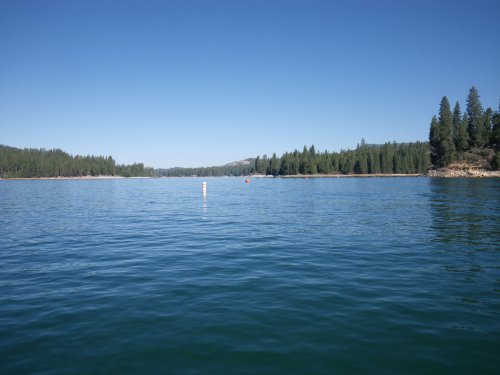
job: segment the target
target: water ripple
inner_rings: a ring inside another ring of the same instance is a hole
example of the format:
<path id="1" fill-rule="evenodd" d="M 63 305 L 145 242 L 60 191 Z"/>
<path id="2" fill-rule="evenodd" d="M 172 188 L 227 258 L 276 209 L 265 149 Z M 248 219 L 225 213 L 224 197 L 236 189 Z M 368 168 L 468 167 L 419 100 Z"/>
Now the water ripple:
<path id="1" fill-rule="evenodd" d="M 337 372 L 429 373 L 495 373 L 499 370 L 500 302 L 500 180 L 393 179 L 254 179 L 250 185 L 239 179 L 208 179 L 208 194 L 204 199 L 200 193 L 201 179 L 82 181 L 0 181 L 0 335 L 0 373 L 171 373 L 194 374 L 246 373 L 329 374 Z"/>

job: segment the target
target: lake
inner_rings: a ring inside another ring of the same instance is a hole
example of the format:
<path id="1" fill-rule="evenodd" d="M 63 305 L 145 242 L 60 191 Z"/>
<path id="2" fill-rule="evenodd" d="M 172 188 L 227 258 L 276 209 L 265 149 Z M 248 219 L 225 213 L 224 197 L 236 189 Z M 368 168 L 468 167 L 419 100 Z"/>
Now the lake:
<path id="1" fill-rule="evenodd" d="M 152 374 L 323 374 L 346 373 L 425 374 L 500 373 L 500 179 L 357 178 L 339 179 L 254 179 L 247 185 L 242 178 L 171 179 L 61 180 L 0 181 L 0 374 Z M 207 197 L 201 195 L 202 180 L 207 182 Z"/>

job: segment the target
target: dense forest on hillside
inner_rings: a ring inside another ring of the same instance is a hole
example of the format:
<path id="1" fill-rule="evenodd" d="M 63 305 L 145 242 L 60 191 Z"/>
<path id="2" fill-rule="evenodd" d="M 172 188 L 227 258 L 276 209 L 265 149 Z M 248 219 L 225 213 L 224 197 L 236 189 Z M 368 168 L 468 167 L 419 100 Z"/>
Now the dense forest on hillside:
<path id="1" fill-rule="evenodd" d="M 111 176 L 136 177 L 153 176 L 154 172 L 152 168 L 147 168 L 141 163 L 135 163 L 131 165 L 117 165 L 114 159 L 110 156 L 106 157 L 100 156 L 73 156 L 59 149 L 48 150 L 42 149 L 22 149 L 0 145 L 0 178 L 61 177 L 96 176 L 106 175 Z"/>
<path id="2" fill-rule="evenodd" d="M 478 90 L 473 86 L 468 92 L 466 111 L 462 114 L 460 105 L 457 100 L 452 113 L 448 98 L 444 96 L 440 102 L 439 117 L 433 116 L 431 121 L 429 137 L 432 163 L 436 168 L 449 166 L 451 164 L 465 164 L 488 169 L 500 169 L 500 108 L 494 112 L 491 107 L 483 111 Z"/>
<path id="3" fill-rule="evenodd" d="M 368 145 L 363 139 L 355 150 L 343 150 L 339 152 L 317 152 L 313 144 L 308 149 L 305 145 L 302 152 L 296 151 L 288 152 L 279 157 L 274 154 L 270 158 L 265 155 L 257 157 L 255 161 L 254 172 L 260 174 L 275 175 L 321 174 L 403 174 L 422 173 L 426 172 L 430 164 L 429 146 L 427 142 L 404 143 L 388 143 L 381 145 Z"/>
<path id="4" fill-rule="evenodd" d="M 232 165 L 218 166 L 194 168 L 183 168 L 155 169 L 155 175 L 159 177 L 181 177 L 198 176 L 202 177 L 213 176 L 247 176 L 254 172 L 254 159 L 245 159 L 250 163 L 246 164 Z"/>

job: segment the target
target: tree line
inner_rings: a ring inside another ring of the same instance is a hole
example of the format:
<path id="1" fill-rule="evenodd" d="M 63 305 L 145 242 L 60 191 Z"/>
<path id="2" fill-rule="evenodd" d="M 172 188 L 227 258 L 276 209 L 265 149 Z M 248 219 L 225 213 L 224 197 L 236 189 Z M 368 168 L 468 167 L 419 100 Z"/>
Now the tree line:
<path id="1" fill-rule="evenodd" d="M 469 91 L 466 103 L 466 109 L 462 114 L 460 104 L 457 100 L 452 112 L 447 96 L 443 97 L 440 104 L 438 117 L 433 115 L 430 126 L 429 139 L 432 165 L 437 168 L 445 167 L 455 162 L 473 164 L 482 167 L 496 169 L 500 168 L 500 105 L 498 110 L 493 112 L 492 108 L 483 109 L 478 90 L 473 86 Z"/>
<path id="2" fill-rule="evenodd" d="M 48 150 L 42 149 L 22 149 L 0 145 L 0 178 L 62 177 L 97 176 L 104 175 L 130 177 L 182 177 L 197 176 L 201 177 L 216 176 L 243 176 L 253 174 L 275 175 L 320 174 L 362 174 L 425 173 L 430 165 L 429 146 L 427 142 L 403 143 L 387 143 L 383 145 L 368 145 L 363 139 L 356 149 L 337 152 L 317 152 L 313 144 L 308 149 L 305 145 L 302 152 L 296 151 L 288 152 L 279 157 L 274 154 L 269 159 L 266 155 L 252 159 L 248 159 L 246 164 L 193 168 L 154 169 L 145 167 L 143 163 L 135 163 L 131 165 L 118 165 L 111 156 L 73 156 L 59 149 Z"/>
<path id="3" fill-rule="evenodd" d="M 313 144 L 308 149 L 305 145 L 301 153 L 297 150 L 285 153 L 281 157 L 277 157 L 275 153 L 270 157 L 266 155 L 258 156 L 254 159 L 247 159 L 251 163 L 244 165 L 231 165 L 212 167 L 156 169 L 155 174 L 160 177 L 185 177 L 196 176 L 200 177 L 213 176 L 243 176 L 255 174 L 279 176 L 283 175 L 340 174 L 412 174 L 425 173 L 431 164 L 430 159 L 429 146 L 428 142 L 402 143 L 388 143 L 381 145 L 368 145 L 363 139 L 355 150 L 343 150 L 339 152 L 317 152 Z"/>
<path id="4" fill-rule="evenodd" d="M 193 168 L 180 168 L 180 167 L 164 169 L 155 169 L 155 175 L 159 177 L 191 177 L 189 176 L 205 177 L 214 176 L 212 177 L 223 176 L 247 176 L 254 173 L 254 163 L 253 159 L 246 159 L 250 162 L 249 164 L 233 165 L 205 167 Z"/>
<path id="5" fill-rule="evenodd" d="M 363 139 L 355 150 L 342 150 L 338 152 L 317 152 L 313 144 L 308 149 L 305 145 L 302 151 L 287 152 L 278 158 L 275 153 L 270 157 L 265 156 L 255 158 L 253 173 L 277 176 L 281 175 L 318 174 L 414 174 L 426 172 L 430 164 L 429 147 L 428 142 L 402 143 L 386 143 L 382 145 L 369 145 Z"/>
<path id="6" fill-rule="evenodd" d="M 154 169 L 145 167 L 143 163 L 135 163 L 131 165 L 126 165 L 116 164 L 115 160 L 110 156 L 106 157 L 100 156 L 73 156 L 59 149 L 54 149 L 50 150 L 27 148 L 23 149 L 0 145 L 0 178 L 7 178 L 59 177 L 98 176 L 108 175 L 112 176 L 135 177 L 139 177 L 154 176 Z"/>
<path id="7" fill-rule="evenodd" d="M 94 176 L 104 175 L 130 177 L 243 176 L 253 174 L 271 175 L 326 174 L 414 174 L 427 172 L 430 167 L 438 168 L 448 166 L 453 163 L 465 163 L 493 169 L 500 169 L 500 106 L 496 112 L 489 108 L 483 110 L 477 88 L 471 87 L 467 98 L 466 109 L 463 113 L 458 101 L 452 111 L 447 96 L 442 97 L 438 116 L 433 116 L 430 125 L 429 142 L 400 143 L 390 142 L 380 145 L 371 145 L 362 140 L 355 149 L 336 152 L 318 152 L 313 145 L 300 151 L 286 152 L 279 158 L 274 152 L 271 157 L 265 155 L 250 159 L 243 163 L 209 167 L 156 169 L 145 167 L 143 163 L 135 163 L 131 165 L 120 165 L 110 156 L 73 156 L 59 149 L 50 150 L 27 148 L 23 149 L 0 145 L 0 178 L 63 177 Z"/>

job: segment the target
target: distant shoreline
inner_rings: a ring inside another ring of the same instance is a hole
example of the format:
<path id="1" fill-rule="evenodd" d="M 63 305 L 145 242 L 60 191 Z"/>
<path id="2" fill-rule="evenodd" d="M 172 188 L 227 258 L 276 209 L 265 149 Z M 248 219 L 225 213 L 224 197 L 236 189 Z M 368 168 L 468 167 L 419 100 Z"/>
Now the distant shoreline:
<path id="1" fill-rule="evenodd" d="M 34 177 L 4 178 L 0 178 L 0 180 L 95 180 L 116 179 L 122 179 L 126 177 L 118 176 L 60 176 L 58 177 Z"/>
<path id="2" fill-rule="evenodd" d="M 440 178 L 500 178 L 500 170 L 493 171 L 480 169 L 476 170 L 464 170 L 442 169 L 437 170 L 431 170 L 426 173 L 408 174 L 326 174 L 304 175 L 289 175 L 277 176 L 277 178 L 283 178 L 288 179 L 301 178 L 305 179 L 310 178 L 375 178 L 408 177 Z M 256 178 L 265 178 L 268 176 L 249 176 Z"/>
<path id="3" fill-rule="evenodd" d="M 124 179 L 167 179 L 190 178 L 253 178 L 257 179 L 276 178 L 289 179 L 342 178 L 376 178 L 407 177 L 446 178 L 500 178 L 500 170 L 492 171 L 479 169 L 477 170 L 472 169 L 468 170 L 459 170 L 442 168 L 437 170 L 431 170 L 427 173 L 423 174 L 368 174 L 322 174 L 306 175 L 302 174 L 298 175 L 283 175 L 275 176 L 267 175 L 231 176 L 187 176 L 183 177 L 171 176 L 132 177 L 114 176 L 88 176 L 62 177 L 42 177 L 20 178 L 0 178 L 0 180 L 10 181 L 21 180 L 101 180 Z"/>
<path id="4" fill-rule="evenodd" d="M 311 178 L 364 178 L 387 177 L 422 177 L 422 174 L 316 174 L 312 175 L 290 175 L 276 176 L 279 178 L 284 178 L 286 179 L 291 178 L 306 178 L 304 179 Z"/>

